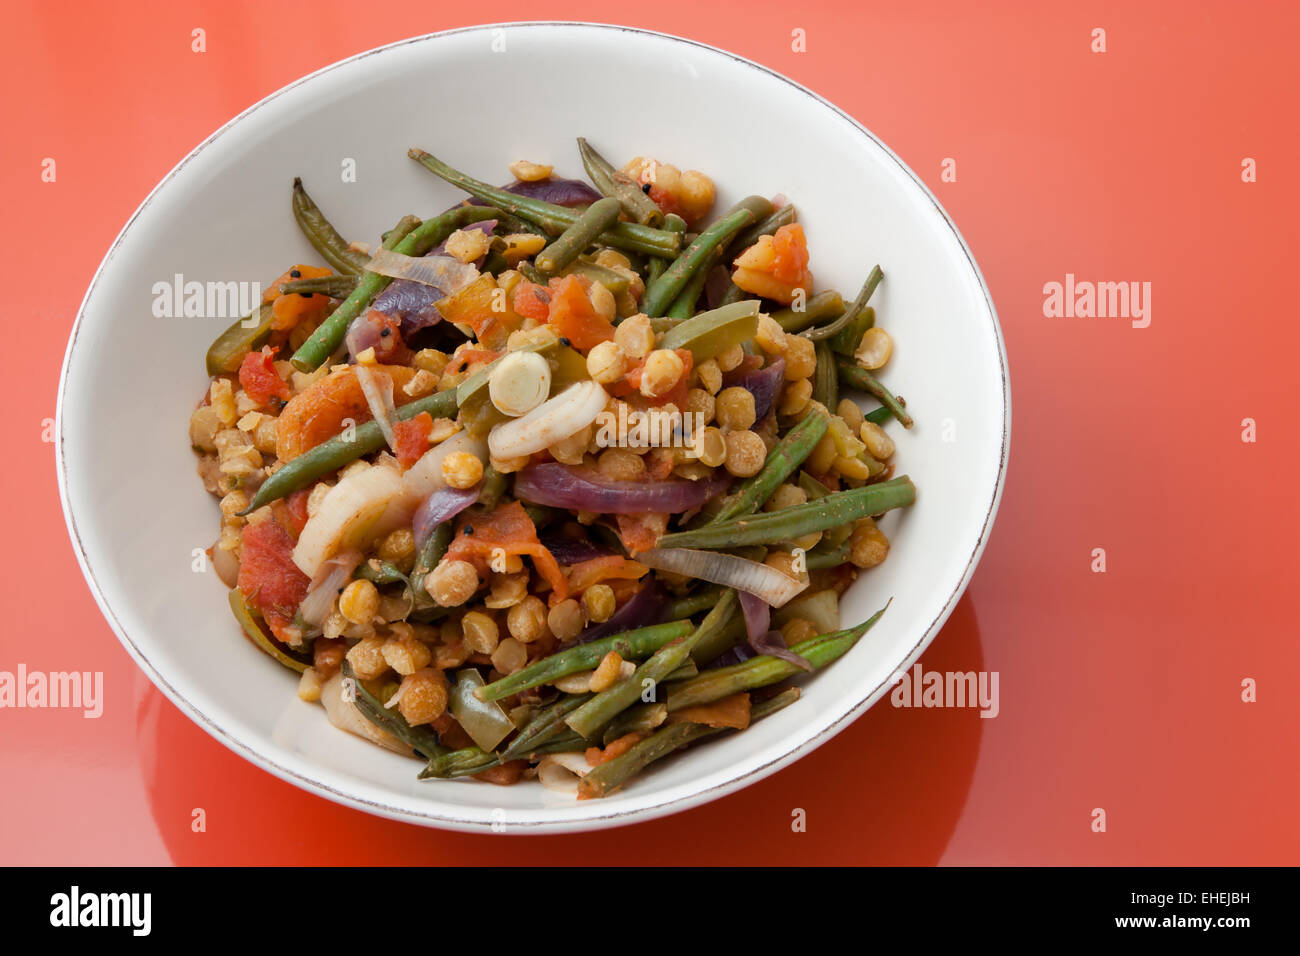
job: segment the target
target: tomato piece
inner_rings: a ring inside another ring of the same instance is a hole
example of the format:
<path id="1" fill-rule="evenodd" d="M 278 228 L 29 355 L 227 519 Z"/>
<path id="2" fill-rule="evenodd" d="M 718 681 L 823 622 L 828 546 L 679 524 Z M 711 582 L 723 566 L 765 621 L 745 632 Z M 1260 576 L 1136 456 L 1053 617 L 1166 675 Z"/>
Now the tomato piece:
<path id="1" fill-rule="evenodd" d="M 264 346 L 260 351 L 248 353 L 242 361 L 238 373 L 239 382 L 246 394 L 260 405 L 266 405 L 270 398 L 277 397 L 287 401 L 292 397 L 292 392 L 288 385 L 274 369 L 273 362 L 275 351 L 271 346 Z"/>
<path id="2" fill-rule="evenodd" d="M 514 291 L 512 304 L 515 311 L 518 315 L 541 322 L 546 322 L 549 316 L 551 296 L 547 288 L 525 280 L 520 282 Z"/>
<path id="3" fill-rule="evenodd" d="M 498 550 L 507 555 L 529 556 L 537 570 L 550 585 L 560 601 L 569 595 L 569 584 L 552 553 L 540 543 L 534 524 L 517 500 L 506 505 L 499 506 L 489 513 L 473 516 L 462 515 L 458 522 L 457 533 L 446 553 L 447 559 L 464 560 L 474 564 L 482 577 L 488 573 L 492 556 Z"/>
<path id="4" fill-rule="evenodd" d="M 321 278 L 327 277 L 334 274 L 329 268 L 297 264 L 272 281 L 263 293 L 262 302 L 269 302 L 281 296 L 280 288 L 283 284 L 300 279 Z"/>
<path id="5" fill-rule="evenodd" d="M 647 513 L 638 515 L 630 515 L 620 514 L 615 516 L 621 541 L 630 553 L 634 554 L 654 548 L 661 536 L 665 533 L 669 516 L 665 513 Z"/>
<path id="6" fill-rule="evenodd" d="M 428 451 L 431 446 L 429 438 L 433 428 L 433 417 L 427 412 L 422 412 L 412 418 L 392 423 L 398 460 L 403 472 Z"/>
<path id="7" fill-rule="evenodd" d="M 614 327 L 609 321 L 597 314 L 584 286 L 574 274 L 550 281 L 551 297 L 548 322 L 558 335 L 567 340 L 576 350 L 587 351 L 600 343 L 614 339 Z"/>
<path id="8" fill-rule="evenodd" d="M 489 274 L 483 274 L 471 283 L 450 296 L 437 302 L 436 306 L 445 321 L 469 326 L 480 343 L 492 348 L 503 347 L 510 332 L 519 327 L 521 316 L 512 308 L 496 308 L 498 287 L 495 278 Z"/>
<path id="9" fill-rule="evenodd" d="M 778 280 L 794 286 L 803 286 L 808 273 L 809 255 L 806 238 L 803 228 L 799 223 L 791 223 L 780 227 L 773 236 L 772 242 L 774 257 L 772 276 Z"/>
<path id="10" fill-rule="evenodd" d="M 270 623 L 277 617 L 282 621 L 290 621 L 307 592 L 310 580 L 292 561 L 294 542 L 288 531 L 277 520 L 263 520 L 245 526 L 242 535 L 241 556 L 237 584 L 247 603 L 259 609 Z"/>
<path id="11" fill-rule="evenodd" d="M 639 579 L 649 571 L 647 566 L 638 562 L 628 560 L 620 555 L 608 555 L 576 563 L 569 568 L 568 579 L 570 588 L 573 593 L 579 593 L 600 582 L 612 579 Z"/>
<path id="12" fill-rule="evenodd" d="M 276 440 L 278 457 L 283 461 L 288 461 L 343 432 L 345 420 L 358 424 L 368 421 L 373 417 L 356 375 L 355 366 L 347 366 L 330 373 L 293 397 L 285 406 L 278 419 Z M 406 366 L 376 365 L 373 369 L 388 374 L 393 382 L 394 403 L 399 406 L 414 399 L 402 389 L 415 374 L 415 369 Z"/>
<path id="13" fill-rule="evenodd" d="M 301 533 L 308 519 L 307 503 L 311 493 L 312 488 L 303 488 L 291 493 L 286 500 L 287 515 L 292 534 L 296 536 Z"/>

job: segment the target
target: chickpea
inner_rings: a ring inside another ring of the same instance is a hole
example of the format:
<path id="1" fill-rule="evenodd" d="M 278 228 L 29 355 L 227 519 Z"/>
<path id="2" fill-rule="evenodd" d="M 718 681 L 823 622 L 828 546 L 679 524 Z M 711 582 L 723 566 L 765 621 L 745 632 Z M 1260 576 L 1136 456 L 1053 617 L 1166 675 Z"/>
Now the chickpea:
<path id="1" fill-rule="evenodd" d="M 879 369 L 888 362 L 892 354 L 892 339 L 884 329 L 872 328 L 865 332 L 854 357 L 858 364 L 865 369 L 872 370 Z"/>
<path id="2" fill-rule="evenodd" d="M 482 461 L 475 455 L 469 452 L 458 451 L 448 454 L 442 459 L 441 470 L 443 478 L 450 487 L 461 490 L 472 488 L 482 480 L 484 470 Z"/>
<path id="3" fill-rule="evenodd" d="M 587 357 L 587 370 L 592 379 L 601 384 L 610 384 L 621 379 L 626 372 L 628 365 L 627 358 L 616 341 L 606 341 L 598 344 L 592 348 Z"/>
<path id="4" fill-rule="evenodd" d="M 813 391 L 812 382 L 808 379 L 799 379 L 801 380 L 786 383 L 782 391 L 778 411 L 782 416 L 792 416 L 799 415 L 808 407 Z"/>
<path id="5" fill-rule="evenodd" d="M 540 598 L 530 595 L 507 611 L 507 629 L 512 637 L 525 644 L 530 644 L 544 637 L 548 631 L 546 605 Z"/>
<path id="6" fill-rule="evenodd" d="M 869 453 L 878 460 L 886 460 L 893 456 L 896 450 L 895 444 L 888 434 L 878 424 L 864 420 L 860 425 L 859 434 Z"/>
<path id="7" fill-rule="evenodd" d="M 727 453 L 726 441 L 721 430 L 712 425 L 696 433 L 695 444 L 695 450 L 699 460 L 709 467 L 714 468 L 722 465 L 726 459 Z"/>
<path id="8" fill-rule="evenodd" d="M 496 649 L 499 642 L 499 628 L 493 617 L 481 611 L 469 611 L 462 619 L 462 643 L 474 653 L 490 654 Z"/>
<path id="9" fill-rule="evenodd" d="M 400 696 L 397 707 L 403 717 L 412 727 L 429 723 L 440 717 L 446 711 L 448 696 L 447 680 L 442 670 L 425 668 L 404 677 L 400 687 Z"/>
<path id="10" fill-rule="evenodd" d="M 781 633 L 788 646 L 803 642 L 817 636 L 817 628 L 812 622 L 804 618 L 795 617 L 789 620 L 782 626 Z"/>
<path id="11" fill-rule="evenodd" d="M 379 592 L 373 583 L 364 579 L 358 579 L 350 582 L 344 589 L 339 598 L 339 612 L 350 622 L 356 624 L 365 624 L 374 619 L 379 607 Z"/>
<path id="12" fill-rule="evenodd" d="M 521 602 L 527 596 L 528 576 L 525 572 L 493 574 L 489 595 L 485 600 L 485 606 L 491 609 L 509 608 Z"/>
<path id="13" fill-rule="evenodd" d="M 600 454 L 597 464 L 598 471 L 603 476 L 618 481 L 635 481 L 644 478 L 647 466 L 641 457 L 628 449 L 620 448 L 609 448 Z"/>
<path id="14" fill-rule="evenodd" d="M 785 368 L 784 373 L 786 381 L 795 381 L 801 379 L 809 378 L 815 374 L 817 361 L 814 341 L 799 335 L 786 334 Z"/>
<path id="15" fill-rule="evenodd" d="M 779 486 L 773 493 L 764 506 L 764 510 L 769 511 L 781 510 L 806 503 L 808 499 L 805 491 L 796 485 L 787 483 Z"/>
<path id="16" fill-rule="evenodd" d="M 559 603 L 550 610 L 547 621 L 550 630 L 559 641 L 567 641 L 576 638 L 582 631 L 584 624 L 581 608 L 577 600 L 570 598 Z"/>
<path id="17" fill-rule="evenodd" d="M 425 589 L 441 607 L 450 607 L 462 605 L 477 591 L 479 584 L 477 573 L 473 565 L 465 561 L 444 559 L 425 579 Z"/>
<path id="18" fill-rule="evenodd" d="M 753 393 L 743 387 L 729 387 L 719 393 L 716 403 L 716 416 L 718 424 L 726 429 L 739 430 L 749 429 L 756 422 L 756 411 Z"/>
<path id="19" fill-rule="evenodd" d="M 508 168 L 512 175 L 518 180 L 525 182 L 534 182 L 544 180 L 550 177 L 553 171 L 553 166 L 546 164 L 540 164 L 521 159 L 510 164 Z"/>
<path id="20" fill-rule="evenodd" d="M 512 674 L 522 669 L 527 663 L 527 647 L 515 638 L 506 638 L 500 642 L 490 656 L 494 668 L 503 675 Z"/>
<path id="21" fill-rule="evenodd" d="M 409 675 L 429 665 L 432 659 L 432 653 L 426 644 L 415 638 L 413 629 L 408 625 L 393 625 L 390 636 L 385 642 L 381 650 L 384 659 L 391 668 L 403 676 Z"/>
<path id="22" fill-rule="evenodd" d="M 720 370 L 725 373 L 735 369 L 743 362 L 745 354 L 743 348 L 740 344 L 735 344 L 722 352 L 716 357 L 716 361 Z"/>
<path id="23" fill-rule="evenodd" d="M 687 392 L 686 411 L 702 417 L 696 420 L 706 425 L 713 420 L 716 412 L 717 400 L 711 392 L 701 388 L 692 388 Z"/>
<path id="24" fill-rule="evenodd" d="M 388 670 L 389 666 L 382 652 L 386 639 L 378 636 L 370 636 L 363 639 L 346 652 L 346 659 L 359 679 L 368 680 L 378 677 Z"/>
<path id="25" fill-rule="evenodd" d="M 783 355 L 786 350 L 786 334 L 777 321 L 768 315 L 760 315 L 754 341 L 764 352 L 770 355 Z"/>
<path id="26" fill-rule="evenodd" d="M 752 431 L 740 430 L 728 433 L 725 438 L 726 446 L 725 466 L 728 472 L 737 477 L 750 477 L 756 474 L 763 466 L 767 453 L 766 446 L 760 436 Z"/>
<path id="27" fill-rule="evenodd" d="M 552 456 L 559 462 L 570 465 L 582 464 L 589 443 L 592 435 L 592 426 L 588 425 L 579 431 L 551 445 L 548 450 Z"/>
<path id="28" fill-rule="evenodd" d="M 401 528 L 390 533 L 383 540 L 378 551 L 378 555 L 381 560 L 390 562 L 404 572 L 408 572 L 413 565 L 416 554 L 415 540 L 412 530 L 407 528 Z"/>
<path id="29" fill-rule="evenodd" d="M 716 359 L 710 358 L 696 366 L 696 373 L 701 386 L 711 394 L 716 395 L 722 387 L 722 372 Z"/>
<path id="30" fill-rule="evenodd" d="M 634 361 L 646 356 L 654 349 L 654 333 L 649 318 L 643 314 L 637 314 L 623 320 L 615 329 L 615 341 L 626 357 Z"/>
<path id="31" fill-rule="evenodd" d="M 599 282 L 593 281 L 588 291 L 588 298 L 596 314 L 607 321 L 612 322 L 616 315 L 617 307 L 615 296 L 606 286 Z"/>
<path id="32" fill-rule="evenodd" d="M 588 619 L 598 623 L 606 622 L 613 614 L 616 607 L 616 599 L 612 589 L 608 584 L 598 583 L 587 588 L 582 594 L 581 603 Z"/>
<path id="33" fill-rule="evenodd" d="M 857 567 L 864 569 L 874 567 L 883 562 L 887 556 L 890 544 L 887 537 L 880 530 L 872 518 L 868 517 L 855 521 L 851 539 L 850 561 Z"/>
<path id="34" fill-rule="evenodd" d="M 672 389 L 680 380 L 685 371 L 684 361 L 674 350 L 658 349 L 649 354 L 642 369 L 640 391 L 645 397 L 654 398 L 664 395 Z"/>
<path id="35" fill-rule="evenodd" d="M 677 196 L 684 218 L 691 222 L 699 221 L 711 209 L 716 197 L 716 188 L 710 177 L 697 170 L 689 170 L 681 175 Z"/>
<path id="36" fill-rule="evenodd" d="M 835 411 L 838 416 L 843 419 L 851 432 L 855 432 L 860 429 L 864 421 L 864 416 L 859 406 L 851 399 L 845 398 L 840 400 Z"/>

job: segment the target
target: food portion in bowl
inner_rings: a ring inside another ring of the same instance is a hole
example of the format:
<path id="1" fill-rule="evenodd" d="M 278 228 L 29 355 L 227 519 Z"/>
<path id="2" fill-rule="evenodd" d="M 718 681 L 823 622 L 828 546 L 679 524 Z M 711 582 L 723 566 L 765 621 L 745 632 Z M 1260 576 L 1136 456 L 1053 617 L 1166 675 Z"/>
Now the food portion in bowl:
<path id="1" fill-rule="evenodd" d="M 881 615 L 841 628 L 838 598 L 859 573 L 884 561 L 890 545 L 873 518 L 914 501 L 912 480 L 893 476 L 894 443 L 883 427 L 890 419 L 911 426 L 905 405 L 874 377 L 893 349 L 868 302 L 883 274 L 873 267 L 854 302 L 814 287 L 805 235 L 788 200 L 750 196 L 710 221 L 715 191 L 708 176 L 639 157 L 617 169 L 581 138 L 578 149 L 592 185 L 526 161 L 510 165 L 516 181 L 501 189 L 470 178 L 420 149 L 409 156 L 472 198 L 428 220 L 405 215 L 375 248 L 343 240 L 297 180 L 291 197 L 295 217 L 326 266 L 295 265 L 274 280 L 258 308 L 218 337 L 206 356 L 210 383 L 189 427 L 205 488 L 220 500 L 221 536 L 209 552 L 245 635 L 276 661 L 300 674 L 299 697 L 322 703 L 333 725 L 426 763 L 421 778 L 472 777 L 504 785 L 527 777 L 582 797 L 604 797 L 650 763 L 711 734 L 742 729 L 798 698 L 793 679 L 839 659 Z M 866 414 L 841 389 L 872 394 L 881 405 Z"/>

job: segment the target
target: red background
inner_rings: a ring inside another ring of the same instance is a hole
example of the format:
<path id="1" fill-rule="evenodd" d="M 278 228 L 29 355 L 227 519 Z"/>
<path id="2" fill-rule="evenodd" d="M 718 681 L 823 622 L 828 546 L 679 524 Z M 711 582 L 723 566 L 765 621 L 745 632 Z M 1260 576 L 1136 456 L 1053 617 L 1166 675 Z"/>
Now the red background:
<path id="1" fill-rule="evenodd" d="M 1300 863 L 1295 678 L 1300 653 L 1288 612 L 1300 528 L 1288 474 L 1296 465 L 1297 406 L 1290 380 L 1300 333 L 1285 292 L 1297 240 L 1296 9 L 1283 4 L 775 3 L 751 0 L 742 9 L 671 0 L 615 7 L 587 0 L 500 2 L 475 14 L 419 2 L 100 3 L 8 2 L 0 44 L 0 171 L 7 224 L 0 242 L 7 363 L 0 384 L 6 541 L 0 597 L 0 670 L 103 670 L 107 703 L 97 722 L 63 710 L 0 710 L 0 863 L 949 863 Z M 967 596 L 923 659 L 926 669 L 999 671 L 1001 715 L 982 721 L 973 710 L 897 710 L 884 703 L 813 755 L 743 793 L 665 820 L 582 836 L 512 837 L 443 833 L 372 818 L 299 791 L 235 757 L 190 723 L 143 678 L 116 641 L 81 580 L 61 517 L 45 420 L 53 416 L 62 351 L 84 289 L 116 233 L 151 187 L 215 127 L 280 86 L 335 60 L 404 37 L 475 22 L 474 18 L 615 19 L 720 45 L 783 72 L 842 106 L 885 140 L 932 187 L 976 252 L 1000 313 L 1014 381 L 1014 440 L 1003 508 Z M 1152 282 L 1152 325 L 1143 330 L 1119 320 L 1044 318 L 1043 283 L 1079 279 Z M 192 28 L 207 30 L 207 53 L 190 52 Z M 57 159 L 57 183 L 40 181 L 42 158 Z M 1258 183 L 1242 182 L 1243 157 L 1258 161 Z M 1258 681 L 1258 703 L 1241 701 L 1242 679 Z M 1091 30 L 1106 29 L 1107 52 L 1091 53 Z M 1108 572 L 1091 572 L 1092 549 L 1106 549 Z M 792 29 L 807 31 L 807 53 L 791 52 Z M 1258 442 L 1240 440 L 1245 417 L 1258 421 Z M 207 811 L 207 832 L 189 830 L 194 807 Z M 940 181 L 943 158 L 956 159 L 957 182 Z M 1107 832 L 1091 832 L 1091 811 L 1106 809 Z M 807 811 L 807 832 L 791 832 L 792 809 Z"/>

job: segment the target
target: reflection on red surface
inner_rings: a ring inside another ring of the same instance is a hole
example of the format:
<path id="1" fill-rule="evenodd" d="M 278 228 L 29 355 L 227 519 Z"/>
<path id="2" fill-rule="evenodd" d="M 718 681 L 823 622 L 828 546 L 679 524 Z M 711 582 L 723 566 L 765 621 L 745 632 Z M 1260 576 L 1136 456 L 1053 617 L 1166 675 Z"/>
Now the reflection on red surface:
<path id="1" fill-rule="evenodd" d="M 960 816 L 973 775 L 984 723 L 975 709 L 895 709 L 887 697 L 831 742 L 771 778 L 713 803 L 657 821 L 587 834 L 519 837 L 444 832 L 373 817 L 297 789 L 236 756 L 191 722 L 151 685 L 143 683 L 137 713 L 141 756 L 153 818 L 175 864 L 250 864 L 533 865 L 563 863 L 618 864 L 762 864 L 776 862 L 931 864 L 939 861 Z M 965 596 L 922 660 L 926 670 L 980 671 L 984 664 L 973 602 Z M 792 814 L 797 807 L 806 811 L 806 832 L 792 832 Z M 206 832 L 192 831 L 194 808 L 205 810 Z"/>

